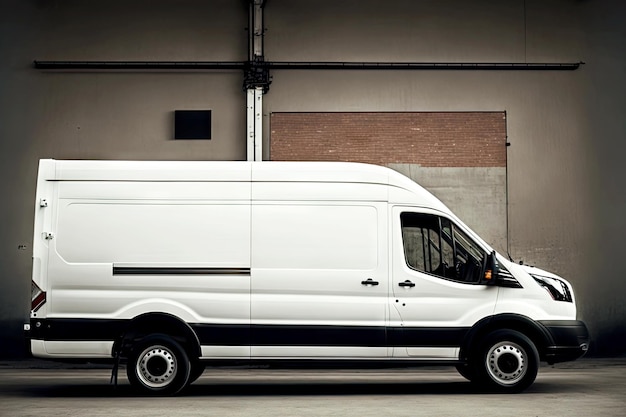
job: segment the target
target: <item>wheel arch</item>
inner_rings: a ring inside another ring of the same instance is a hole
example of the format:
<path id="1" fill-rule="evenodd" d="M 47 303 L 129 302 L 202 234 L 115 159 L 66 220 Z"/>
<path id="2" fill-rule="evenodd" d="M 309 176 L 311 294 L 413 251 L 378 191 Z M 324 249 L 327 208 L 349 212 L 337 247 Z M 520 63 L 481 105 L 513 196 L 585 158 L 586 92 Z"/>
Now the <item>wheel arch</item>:
<path id="1" fill-rule="evenodd" d="M 552 337 L 546 328 L 538 322 L 520 314 L 507 313 L 484 318 L 475 324 L 468 332 L 465 337 L 461 346 L 459 357 L 463 362 L 467 362 L 472 354 L 474 350 L 487 335 L 495 331 L 505 329 L 518 331 L 530 339 L 536 347 L 539 354 L 540 360 L 545 360 L 546 348 L 554 343 Z"/>
<path id="2" fill-rule="evenodd" d="M 147 336 L 154 334 L 161 334 L 169 336 L 180 344 L 185 350 L 190 358 L 197 358 L 201 356 L 201 349 L 199 340 L 197 335 L 188 323 L 178 317 L 168 313 L 158 312 L 144 313 L 134 318 L 129 322 L 124 331 L 115 341 L 112 350 L 113 357 L 127 357 L 132 350 L 134 344 Z"/>

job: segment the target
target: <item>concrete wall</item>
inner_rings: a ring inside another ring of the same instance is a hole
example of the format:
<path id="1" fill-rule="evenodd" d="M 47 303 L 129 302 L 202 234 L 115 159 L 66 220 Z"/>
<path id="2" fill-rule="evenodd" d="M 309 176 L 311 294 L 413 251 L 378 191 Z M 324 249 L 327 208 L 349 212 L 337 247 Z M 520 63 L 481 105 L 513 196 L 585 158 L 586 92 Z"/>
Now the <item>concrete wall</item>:
<path id="1" fill-rule="evenodd" d="M 620 261 L 626 224 L 625 166 L 620 155 L 626 130 L 623 113 L 626 109 L 624 8 L 620 1 L 542 0 L 349 0 L 341 1 L 269 0 L 266 9 L 266 59 L 290 61 L 334 60 L 338 61 L 557 62 L 587 62 L 580 70 L 569 72 L 475 71 L 274 71 L 271 90 L 264 98 L 264 122 L 273 111 L 507 111 L 508 138 L 509 237 L 511 256 L 550 269 L 572 280 L 577 292 L 581 317 L 590 324 L 597 354 L 626 354 L 626 307 L 621 298 L 626 291 Z M 33 201 L 37 158 L 245 159 L 245 94 L 241 91 L 242 74 L 235 72 L 125 72 L 41 72 L 30 67 L 33 60 L 246 60 L 247 2 L 227 0 L 90 0 L 0 0 L 0 167 L 2 196 L 0 239 L 0 356 L 15 355 L 20 350 L 20 324 L 28 315 Z M 177 109 L 212 109 L 215 122 L 211 141 L 172 141 L 172 112 Z M 270 139 L 266 122 L 265 141 Z"/>
<path id="2" fill-rule="evenodd" d="M 398 171 L 417 182 L 432 193 L 451 209 L 460 219 L 477 233 L 496 250 L 505 256 L 509 252 L 507 222 L 507 193 L 506 168 L 496 167 L 474 168 L 447 168 L 425 167 L 409 164 L 388 164 L 389 167 Z"/>

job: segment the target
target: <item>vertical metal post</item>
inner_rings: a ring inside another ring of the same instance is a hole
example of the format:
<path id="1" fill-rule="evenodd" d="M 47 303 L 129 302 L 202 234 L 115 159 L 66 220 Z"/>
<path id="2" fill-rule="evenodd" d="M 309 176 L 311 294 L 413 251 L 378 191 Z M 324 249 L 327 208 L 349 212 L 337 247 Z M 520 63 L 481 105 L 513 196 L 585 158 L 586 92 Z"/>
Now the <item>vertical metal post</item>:
<path id="1" fill-rule="evenodd" d="M 263 136 L 263 131 L 262 120 L 263 114 L 262 99 L 264 92 L 264 87 L 256 80 L 246 86 L 247 97 L 247 161 L 263 161 L 263 150 L 262 146 Z M 255 80 L 255 64 L 263 61 L 263 8 L 264 0 L 250 0 L 249 17 L 249 47 L 248 56 L 250 67 L 249 80 Z"/>
<path id="2" fill-rule="evenodd" d="M 262 112 L 263 108 L 262 104 L 263 98 L 263 87 L 256 87 L 254 91 L 255 104 L 254 113 L 254 133 L 254 161 L 263 161 L 263 129 L 262 122 L 263 114 Z"/>
<path id="3" fill-rule="evenodd" d="M 263 133 L 262 118 L 262 107 L 263 87 L 247 88 L 247 161 L 263 161 L 262 146 Z"/>
<path id="4" fill-rule="evenodd" d="M 255 123 L 255 95 L 256 89 L 250 88 L 246 90 L 247 98 L 247 130 L 246 128 L 247 136 L 247 161 L 255 161 L 255 132 L 256 128 Z"/>
<path id="5" fill-rule="evenodd" d="M 264 39 L 263 35 L 264 31 L 263 12 L 263 6 L 264 0 L 253 0 L 253 52 L 255 57 L 263 57 L 264 53 L 263 47 L 264 47 L 263 41 Z"/>

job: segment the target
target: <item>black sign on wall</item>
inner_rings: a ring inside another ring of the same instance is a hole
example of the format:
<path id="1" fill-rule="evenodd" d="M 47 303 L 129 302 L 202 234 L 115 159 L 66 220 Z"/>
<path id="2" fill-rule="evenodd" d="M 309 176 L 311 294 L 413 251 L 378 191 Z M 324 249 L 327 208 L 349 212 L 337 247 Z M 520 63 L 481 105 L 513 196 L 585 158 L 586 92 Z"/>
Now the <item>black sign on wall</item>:
<path id="1" fill-rule="evenodd" d="M 180 140 L 199 139 L 211 139 L 211 110 L 175 110 L 175 130 L 174 139 Z"/>

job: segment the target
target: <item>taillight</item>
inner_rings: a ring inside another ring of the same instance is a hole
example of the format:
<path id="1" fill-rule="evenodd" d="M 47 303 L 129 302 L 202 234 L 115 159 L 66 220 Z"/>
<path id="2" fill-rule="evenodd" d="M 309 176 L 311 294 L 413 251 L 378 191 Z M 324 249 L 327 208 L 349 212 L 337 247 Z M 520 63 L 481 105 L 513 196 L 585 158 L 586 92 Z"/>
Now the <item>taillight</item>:
<path id="1" fill-rule="evenodd" d="M 46 301 L 46 292 L 40 289 L 35 282 L 31 281 L 31 311 L 34 312 L 41 308 Z"/>

